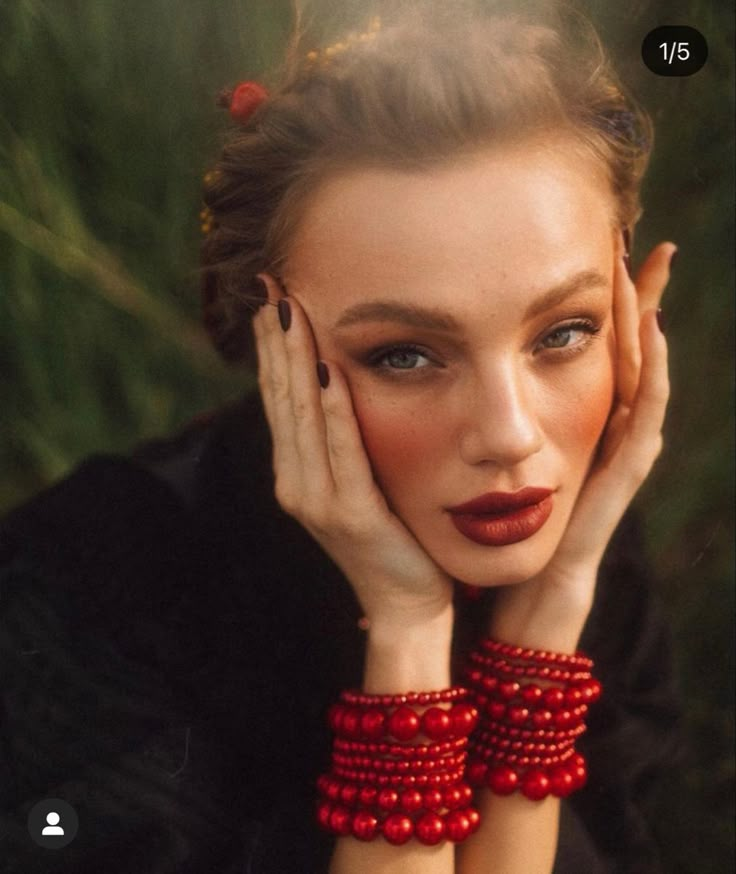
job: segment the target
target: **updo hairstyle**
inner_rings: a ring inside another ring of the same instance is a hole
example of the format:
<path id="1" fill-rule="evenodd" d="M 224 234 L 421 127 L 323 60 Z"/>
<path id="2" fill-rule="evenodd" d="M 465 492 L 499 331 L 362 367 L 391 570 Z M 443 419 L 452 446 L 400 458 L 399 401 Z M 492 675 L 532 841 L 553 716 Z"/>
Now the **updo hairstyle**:
<path id="1" fill-rule="evenodd" d="M 650 119 L 623 93 L 592 27 L 578 12 L 546 2 L 532 15 L 498 3 L 421 1 L 389 4 L 395 13 L 379 22 L 369 19 L 364 32 L 347 34 L 338 42 L 323 48 L 305 45 L 305 35 L 296 31 L 280 81 L 268 83 L 270 96 L 245 123 L 231 133 L 218 161 L 206 178 L 204 201 L 211 215 L 210 228 L 202 247 L 204 322 L 216 346 L 226 361 L 254 363 L 249 320 L 265 297 L 257 272 L 268 271 L 278 277 L 288 256 L 289 245 L 310 194 L 332 173 L 354 167 L 379 167 L 417 173 L 487 145 L 518 141 L 538 133 L 569 131 L 600 161 L 609 178 L 619 225 L 630 232 L 640 215 L 639 190 L 652 142 Z"/>

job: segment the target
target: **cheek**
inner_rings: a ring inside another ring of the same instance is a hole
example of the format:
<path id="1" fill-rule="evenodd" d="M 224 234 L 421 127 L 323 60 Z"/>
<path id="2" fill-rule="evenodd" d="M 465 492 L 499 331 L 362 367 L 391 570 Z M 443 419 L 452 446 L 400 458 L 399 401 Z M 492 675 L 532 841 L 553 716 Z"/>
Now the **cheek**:
<path id="1" fill-rule="evenodd" d="M 356 391 L 353 394 L 356 415 L 367 452 L 375 475 L 387 498 L 394 499 L 400 494 L 406 496 L 414 484 L 429 481 L 428 470 L 435 469 L 447 438 L 447 426 L 440 417 L 430 415 L 432 404 L 425 403 L 418 405 L 400 404 Z"/>
<path id="2" fill-rule="evenodd" d="M 607 355 L 596 366 L 582 372 L 574 387 L 566 393 L 558 419 L 560 426 L 558 433 L 558 446 L 566 447 L 580 454 L 581 461 L 588 462 L 591 454 L 595 449 L 606 425 L 612 406 L 614 394 L 613 363 Z"/>

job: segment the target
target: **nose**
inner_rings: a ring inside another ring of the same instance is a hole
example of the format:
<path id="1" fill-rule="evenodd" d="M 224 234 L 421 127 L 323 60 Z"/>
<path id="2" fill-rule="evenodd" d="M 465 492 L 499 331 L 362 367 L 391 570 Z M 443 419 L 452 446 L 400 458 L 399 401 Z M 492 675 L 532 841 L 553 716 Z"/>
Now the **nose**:
<path id="1" fill-rule="evenodd" d="M 484 462 L 492 462 L 500 466 L 510 467 L 518 464 L 541 449 L 543 444 L 543 434 L 538 417 L 539 412 L 533 386 L 528 377 L 510 362 L 498 362 L 478 373 L 468 386 L 468 394 L 463 400 L 466 406 L 459 438 L 460 455 L 466 463 L 475 465 Z"/>

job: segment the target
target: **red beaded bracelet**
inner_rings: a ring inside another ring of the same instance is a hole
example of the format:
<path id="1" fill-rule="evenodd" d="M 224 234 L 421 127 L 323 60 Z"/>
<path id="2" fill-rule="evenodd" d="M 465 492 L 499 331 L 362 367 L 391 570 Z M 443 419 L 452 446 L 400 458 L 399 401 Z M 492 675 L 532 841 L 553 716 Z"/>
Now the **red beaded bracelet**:
<path id="1" fill-rule="evenodd" d="M 447 703 L 467 698 L 468 690 L 463 687 L 456 686 L 444 690 L 432 692 L 411 692 L 393 695 L 369 694 L 356 690 L 346 690 L 341 693 L 340 700 L 345 703 L 356 706 L 389 708 L 409 704 L 422 706 L 440 703 Z"/>
<path id="2" fill-rule="evenodd" d="M 408 759 L 416 759 L 431 758 L 461 751 L 468 746 L 468 737 L 462 737 L 455 740 L 425 745 L 396 744 L 353 741 L 348 741 L 341 738 L 335 738 L 333 746 L 335 750 L 348 753 L 356 753 L 379 754 L 386 756 L 401 757 Z"/>
<path id="3" fill-rule="evenodd" d="M 479 721 L 477 709 L 471 703 L 455 703 L 448 711 L 434 706 L 419 714 L 406 704 L 401 704 L 390 712 L 386 709 L 382 710 L 374 706 L 365 709 L 347 704 L 334 704 L 327 715 L 329 726 L 339 738 L 350 740 L 376 741 L 390 737 L 402 742 L 410 741 L 422 734 L 433 741 L 449 740 L 469 736 Z"/>
<path id="4" fill-rule="evenodd" d="M 592 660 L 580 653 L 571 655 L 532 650 L 486 639 L 471 656 L 465 675 L 479 713 L 479 729 L 471 739 L 466 774 L 472 785 L 485 786 L 495 793 L 505 795 L 518 790 L 530 799 L 540 800 L 550 795 L 564 797 L 584 785 L 586 778 L 586 761 L 574 748 L 575 741 L 584 731 L 588 706 L 601 696 L 601 684 L 591 676 Z M 552 684 L 545 687 L 531 679 L 538 679 Z"/>
<path id="5" fill-rule="evenodd" d="M 380 835 L 393 844 L 401 844 L 414 837 L 425 844 L 435 844 L 443 840 L 459 841 L 468 836 L 479 824 L 479 813 L 471 807 L 472 789 L 464 780 L 470 735 L 478 723 L 478 709 L 466 701 L 469 692 L 461 686 L 435 692 L 411 692 L 399 695 L 370 695 L 354 691 L 343 692 L 338 703 L 329 708 L 328 723 L 335 735 L 330 773 L 321 776 L 317 784 L 319 796 L 318 819 L 322 826 L 337 835 L 352 835 L 362 840 L 370 840 Z M 430 742 L 416 742 L 422 736 Z"/>
<path id="6" fill-rule="evenodd" d="M 538 664 L 542 663 L 562 665 L 568 665 L 581 668 L 589 671 L 593 666 L 593 661 L 582 653 L 568 654 L 556 653 L 525 648 L 487 638 L 481 641 L 482 648 L 494 654 L 498 653 L 508 657 Z"/>
<path id="7" fill-rule="evenodd" d="M 443 840 L 459 842 L 464 840 L 477 829 L 480 819 L 478 812 L 473 808 L 449 811 L 445 816 L 428 811 L 414 821 L 409 815 L 400 813 L 389 814 L 383 821 L 369 811 L 361 810 L 354 812 L 345 807 L 322 801 L 318 806 L 317 818 L 320 825 L 327 830 L 339 836 L 353 836 L 360 840 L 371 841 L 380 834 L 391 844 L 400 845 L 415 837 L 424 845 L 435 845 Z"/>

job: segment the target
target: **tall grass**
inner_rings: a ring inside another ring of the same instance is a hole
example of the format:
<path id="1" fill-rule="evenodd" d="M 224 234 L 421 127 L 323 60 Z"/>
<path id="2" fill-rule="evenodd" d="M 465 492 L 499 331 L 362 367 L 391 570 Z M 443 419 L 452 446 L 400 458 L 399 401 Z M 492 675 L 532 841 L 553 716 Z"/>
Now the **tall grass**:
<path id="1" fill-rule="evenodd" d="M 0 508 L 6 508 L 60 476 L 90 452 L 125 451 L 142 437 L 166 433 L 191 415 L 241 392 L 253 375 L 229 373 L 211 353 L 196 323 L 199 178 L 216 150 L 225 117 L 213 104 L 221 86 L 263 72 L 282 46 L 289 19 L 288 0 L 105 0 L 17 0 L 0 4 L 0 471 Z M 655 116 L 657 141 L 634 262 L 660 239 L 674 239 L 682 250 L 665 301 L 673 390 L 664 453 L 638 500 L 647 524 L 648 545 L 675 630 L 680 671 L 695 754 L 684 775 L 676 772 L 661 801 L 661 829 L 669 872 L 709 874 L 724 870 L 732 839 L 733 723 L 728 702 L 733 699 L 732 614 L 733 350 L 733 13 L 728 4 L 675 0 L 632 0 L 618 4 L 594 0 L 583 4 L 618 59 L 622 75 Z M 687 79 L 654 77 L 641 63 L 639 48 L 645 33 L 662 23 L 687 23 L 701 30 L 710 45 L 710 58 L 702 71 Z"/>

